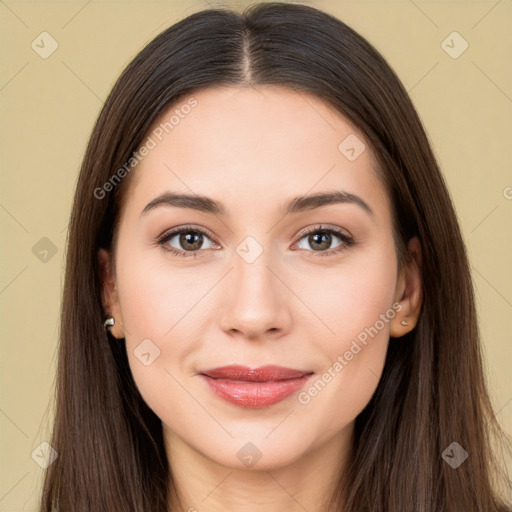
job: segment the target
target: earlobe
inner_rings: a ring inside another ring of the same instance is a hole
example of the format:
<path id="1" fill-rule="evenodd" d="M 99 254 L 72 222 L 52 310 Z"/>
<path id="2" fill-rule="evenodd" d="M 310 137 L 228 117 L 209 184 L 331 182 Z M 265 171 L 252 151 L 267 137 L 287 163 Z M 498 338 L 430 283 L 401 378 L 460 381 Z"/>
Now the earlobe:
<path id="1" fill-rule="evenodd" d="M 399 278 L 397 286 L 397 294 L 395 298 L 402 306 L 401 310 L 397 314 L 390 323 L 390 337 L 400 337 L 408 333 L 414 329 L 418 321 L 422 304 L 422 289 L 421 266 L 422 261 L 421 246 L 417 237 L 413 237 L 408 244 L 408 262 L 404 267 Z"/>
<path id="2" fill-rule="evenodd" d="M 116 338 L 120 339 L 124 337 L 122 319 L 115 278 L 112 270 L 111 255 L 106 249 L 99 249 L 98 254 L 98 261 L 99 275 L 101 286 L 101 295 L 102 305 L 105 317 L 114 317 L 114 324 L 109 328 L 112 335 Z"/>

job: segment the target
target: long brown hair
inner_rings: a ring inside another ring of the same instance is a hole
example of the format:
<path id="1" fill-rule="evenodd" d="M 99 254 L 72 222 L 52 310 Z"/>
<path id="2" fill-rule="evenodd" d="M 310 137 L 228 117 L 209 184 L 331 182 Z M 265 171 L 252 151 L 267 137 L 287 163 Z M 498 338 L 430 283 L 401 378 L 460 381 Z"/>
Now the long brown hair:
<path id="1" fill-rule="evenodd" d="M 166 512 L 171 491 L 175 491 L 164 448 L 161 421 L 144 402 L 131 375 L 124 343 L 105 332 L 97 254 L 100 247 L 111 248 L 115 236 L 122 196 L 137 168 L 113 185 L 112 176 L 127 163 L 143 142 L 152 123 L 170 105 L 200 89 L 220 85 L 277 85 L 321 97 L 363 132 L 378 161 L 380 173 L 393 203 L 397 253 L 404 262 L 406 242 L 417 235 L 422 247 L 423 304 L 418 326 L 398 342 L 391 340 L 382 377 L 370 402 L 356 420 L 353 452 L 331 501 L 332 509 L 348 512 L 494 512 L 508 510 L 498 495 L 491 441 L 501 434 L 486 391 L 471 277 L 466 253 L 452 203 L 421 122 L 401 82 L 383 58 L 365 39 L 339 20 L 310 6 L 264 2 L 239 13 L 218 8 L 195 13 L 162 32 L 133 59 L 114 85 L 94 127 L 80 171 L 69 227 L 65 280 L 62 303 L 56 396 L 56 413 L 51 444 L 60 456 L 47 469 L 39 511 L 84 512 Z M 456 470 L 444 460 L 441 453 L 455 441 L 470 455 Z"/>

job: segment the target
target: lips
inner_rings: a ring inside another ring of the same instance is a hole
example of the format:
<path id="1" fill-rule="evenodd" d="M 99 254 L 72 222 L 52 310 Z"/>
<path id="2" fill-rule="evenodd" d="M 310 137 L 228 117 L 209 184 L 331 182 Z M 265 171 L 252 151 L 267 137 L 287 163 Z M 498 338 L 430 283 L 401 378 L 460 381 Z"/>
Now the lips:
<path id="1" fill-rule="evenodd" d="M 293 369 L 279 366 L 271 365 L 253 369 L 239 365 L 231 365 L 203 371 L 201 373 L 213 378 L 218 379 L 238 380 L 248 382 L 265 382 L 298 378 L 313 372 Z"/>
<path id="2" fill-rule="evenodd" d="M 248 408 L 258 408 L 267 407 L 283 400 L 301 388 L 313 373 L 312 372 L 271 365 L 253 369 L 245 366 L 233 365 L 200 371 L 200 375 L 207 383 L 211 391 L 221 398 L 235 405 Z"/>

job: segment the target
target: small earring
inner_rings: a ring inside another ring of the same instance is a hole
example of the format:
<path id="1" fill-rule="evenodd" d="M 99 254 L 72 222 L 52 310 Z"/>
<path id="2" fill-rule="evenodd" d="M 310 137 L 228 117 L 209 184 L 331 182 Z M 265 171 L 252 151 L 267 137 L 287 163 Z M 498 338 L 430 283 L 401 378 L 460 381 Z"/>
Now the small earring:
<path id="1" fill-rule="evenodd" d="M 402 320 L 401 323 L 401 325 L 406 326 L 408 326 L 408 322 L 406 320 Z"/>
<path id="2" fill-rule="evenodd" d="M 114 317 L 110 316 L 109 318 L 108 316 L 104 322 L 104 327 L 107 331 L 107 329 L 115 324 L 115 320 Z"/>

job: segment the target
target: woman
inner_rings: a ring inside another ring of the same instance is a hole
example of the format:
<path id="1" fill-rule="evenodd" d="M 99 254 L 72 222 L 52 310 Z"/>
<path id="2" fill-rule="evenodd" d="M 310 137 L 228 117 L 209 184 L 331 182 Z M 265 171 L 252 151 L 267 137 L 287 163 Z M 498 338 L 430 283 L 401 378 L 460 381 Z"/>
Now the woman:
<path id="1" fill-rule="evenodd" d="M 261 3 L 242 13 L 210 9 L 193 15 L 164 31 L 136 56 L 117 81 L 95 125 L 81 169 L 71 218 L 62 313 L 55 426 L 51 444 L 59 455 L 46 474 L 40 511 L 190 511 L 251 510 L 485 512 L 508 510 L 496 486 L 497 467 L 490 446 L 490 436 L 500 434 L 485 387 L 469 266 L 454 210 L 422 125 L 399 79 L 371 45 L 342 22 L 309 6 Z"/>

